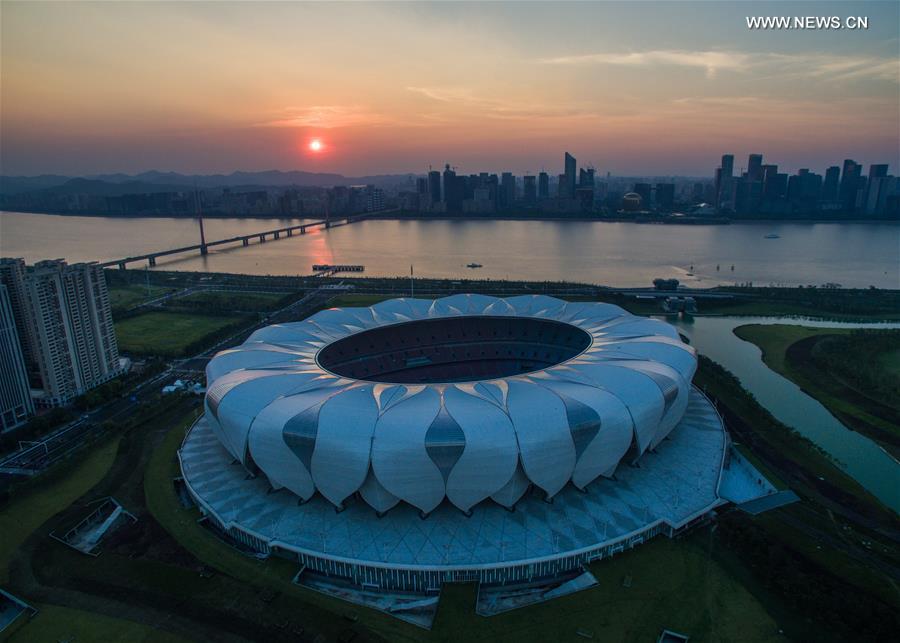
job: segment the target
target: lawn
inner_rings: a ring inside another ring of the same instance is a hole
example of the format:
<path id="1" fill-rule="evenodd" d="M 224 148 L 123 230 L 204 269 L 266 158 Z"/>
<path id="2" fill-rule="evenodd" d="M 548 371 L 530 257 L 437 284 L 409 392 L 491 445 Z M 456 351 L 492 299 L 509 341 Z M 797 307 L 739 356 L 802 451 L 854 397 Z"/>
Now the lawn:
<path id="1" fill-rule="evenodd" d="M 110 469 L 117 453 L 119 442 L 118 436 L 89 451 L 84 459 L 75 462 L 67 461 L 22 488 L 13 501 L 0 510 L 0 522 L 3 526 L 3 536 L 0 540 L 0 581 L 5 585 L 9 579 L 9 564 L 16 551 L 30 535 L 50 518 L 65 509 L 99 482 Z M 108 617 L 88 612 L 49 605 L 36 605 L 41 612 L 30 620 L 20 619 L 4 634 L 9 641 L 46 641 L 69 640 L 92 641 L 149 641 L 174 642 L 180 640 L 162 632 L 125 620 Z"/>
<path id="2" fill-rule="evenodd" d="M 791 345 L 800 340 L 819 335 L 831 335 L 847 333 L 847 329 L 811 328 L 786 324 L 774 324 L 770 325 L 754 324 L 749 324 L 735 328 L 734 333 L 740 338 L 755 344 L 761 349 L 763 360 L 771 369 L 788 378 L 785 360 L 787 350 Z"/>
<path id="3" fill-rule="evenodd" d="M 735 441 L 743 443 L 741 450 L 746 456 L 751 448 L 752 461 L 768 473 L 774 471 L 779 479 L 779 486 L 786 484 L 803 498 L 801 502 L 755 517 L 751 520 L 760 526 L 779 550 L 793 549 L 816 564 L 819 569 L 814 575 L 832 574 L 846 585 L 840 591 L 877 598 L 887 604 L 896 604 L 900 595 L 891 577 L 891 571 L 898 563 L 898 550 L 890 535 L 897 527 L 896 514 L 882 505 L 810 442 L 775 419 L 749 394 L 731 374 L 702 356 L 695 383 L 715 400 Z M 772 577 L 754 565 L 753 577 L 768 580 Z M 746 573 L 747 564 L 745 560 L 736 573 Z M 866 543 L 863 556 L 859 555 L 860 543 Z M 788 588 L 787 593 L 791 597 L 797 590 Z M 796 568 L 784 570 L 793 574 Z M 777 578 L 780 584 L 787 576 Z M 778 620 L 787 620 L 788 613 Z"/>
<path id="4" fill-rule="evenodd" d="M 150 643 L 178 643 L 186 640 L 164 631 L 127 620 L 53 605 L 37 605 L 39 613 L 29 621 L 17 621 L 12 627 L 7 639 L 10 643 L 44 641 L 92 641 Z"/>
<path id="5" fill-rule="evenodd" d="M 167 305 L 174 308 L 181 307 L 201 308 L 206 306 L 209 310 L 222 311 L 245 311 L 254 312 L 275 310 L 281 301 L 288 297 L 291 293 L 267 293 L 232 291 L 211 291 L 207 292 L 196 292 L 180 297 L 175 297 L 167 301 Z"/>
<path id="6" fill-rule="evenodd" d="M 119 350 L 124 353 L 140 355 L 156 355 L 170 357 L 184 356 L 186 349 L 191 345 L 226 329 L 250 322 L 250 317 L 236 314 L 210 315 L 168 311 L 154 311 L 121 320 L 115 324 Z"/>
<path id="7" fill-rule="evenodd" d="M 108 288 L 111 306 L 114 311 L 125 311 L 143 302 L 155 299 L 163 296 L 173 291 L 173 288 L 158 286 L 130 285 L 122 285 Z"/>
<path id="8" fill-rule="evenodd" d="M 882 354 L 878 359 L 880 368 L 884 371 L 885 375 L 895 381 L 900 381 L 900 349 L 897 350 L 889 351 Z"/>
<path id="9" fill-rule="evenodd" d="M 538 605 L 488 618 L 472 615 L 473 589 L 450 586 L 444 590 L 434 628 L 435 639 L 460 641 L 469 639 L 521 641 L 579 640 L 579 632 L 601 641 L 654 641 L 665 628 L 689 635 L 691 640 L 746 641 L 783 640 L 777 633 L 779 627 L 759 601 L 718 563 L 710 549 L 715 547 L 713 539 L 705 529 L 688 538 L 675 541 L 660 537 L 633 550 L 593 564 L 589 567 L 600 583 L 594 588 Z"/>
<path id="10" fill-rule="evenodd" d="M 434 628 L 430 634 L 374 611 L 334 600 L 287 583 L 297 566 L 279 558 L 263 562 L 248 558 L 217 539 L 197 523 L 197 510 L 182 508 L 174 494 L 171 481 L 178 471 L 173 454 L 182 441 L 184 426 L 174 428 L 154 454 L 144 478 L 147 505 L 152 514 L 185 548 L 213 568 L 259 588 L 266 587 L 303 603 L 306 622 L 315 627 L 327 627 L 327 619 L 338 620 L 341 615 L 355 614 L 361 624 L 389 640 L 498 640 L 523 641 L 576 640 L 578 631 L 591 632 L 596 640 L 651 641 L 666 627 L 687 633 L 699 640 L 776 640 L 778 627 L 761 603 L 708 554 L 708 530 L 675 542 L 662 536 L 634 550 L 591 565 L 599 586 L 570 596 L 490 618 L 474 614 L 475 590 L 471 585 L 449 585 L 444 588 Z M 630 589 L 621 584 L 627 575 L 632 579 Z"/>
<path id="11" fill-rule="evenodd" d="M 15 500 L 0 509 L 0 523 L 3 527 L 3 536 L 0 540 L 0 583 L 8 582 L 9 562 L 14 553 L 32 532 L 54 515 L 66 508 L 100 481 L 110 468 L 116 456 L 119 440 L 117 436 L 77 456 L 78 460 L 63 462 L 14 493 Z"/>
<path id="12" fill-rule="evenodd" d="M 763 361 L 773 370 L 792 381 L 817 400 L 847 426 L 877 441 L 896 457 L 900 455 L 900 427 L 897 420 L 900 414 L 895 393 L 873 392 L 866 387 L 847 380 L 846 374 L 855 374 L 866 370 L 869 378 L 881 383 L 896 382 L 900 364 L 900 350 L 881 351 L 878 344 L 866 343 L 880 341 L 876 337 L 856 334 L 847 329 L 811 328 L 789 325 L 745 325 L 735 329 L 736 336 L 759 346 L 763 354 Z M 834 358 L 841 360 L 841 364 L 824 367 L 812 357 L 828 349 L 833 337 L 850 343 L 848 350 L 841 350 Z"/>
<path id="13" fill-rule="evenodd" d="M 193 422 L 193 415 L 170 430 L 148 464 L 144 476 L 144 489 L 147 508 L 156 520 L 187 550 L 205 564 L 221 572 L 193 591 L 207 595 L 210 601 L 230 601 L 233 605 L 245 601 L 247 609 L 257 608 L 250 597 L 239 599 L 231 595 L 235 590 L 228 586 L 220 586 L 221 579 L 227 576 L 237 580 L 241 587 L 247 588 L 252 596 L 258 596 L 264 588 L 273 588 L 280 597 L 265 607 L 273 620 L 278 612 L 284 612 L 283 616 L 335 637 L 350 624 L 344 619 L 356 614 L 362 624 L 389 640 L 415 640 L 421 637 L 421 630 L 389 616 L 350 604 L 294 585 L 290 582 L 298 569 L 297 565 L 284 559 L 274 558 L 264 562 L 247 556 L 215 537 L 197 522 L 199 515 L 197 509 L 185 509 L 176 498 L 172 481 L 179 473 L 175 454 L 182 441 L 186 429 Z M 164 587 L 178 574 L 153 574 Z M 190 574 L 185 583 L 197 584 L 197 574 Z"/>

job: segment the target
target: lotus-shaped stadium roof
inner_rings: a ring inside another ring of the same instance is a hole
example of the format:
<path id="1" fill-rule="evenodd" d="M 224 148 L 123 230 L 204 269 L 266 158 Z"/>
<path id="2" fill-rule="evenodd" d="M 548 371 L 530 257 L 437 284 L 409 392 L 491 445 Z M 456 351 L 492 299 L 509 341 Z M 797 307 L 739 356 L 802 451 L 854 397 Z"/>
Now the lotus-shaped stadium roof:
<path id="1" fill-rule="evenodd" d="M 611 476 L 624 457 L 636 458 L 662 441 L 684 414 L 696 365 L 695 350 L 682 342 L 674 328 L 661 321 L 635 316 L 612 304 L 564 301 L 541 295 L 500 298 L 472 294 L 436 299 L 391 299 L 369 307 L 326 309 L 300 322 L 275 325 L 258 330 L 241 346 L 218 353 L 207 366 L 206 416 L 210 426 L 232 456 L 249 469 L 262 471 L 275 489 L 286 488 L 306 501 L 317 492 L 339 508 L 355 492 L 381 514 L 403 500 L 427 514 L 446 499 L 465 513 L 487 498 L 511 508 L 533 483 L 551 498 L 570 482 L 581 489 L 599 476 Z"/>

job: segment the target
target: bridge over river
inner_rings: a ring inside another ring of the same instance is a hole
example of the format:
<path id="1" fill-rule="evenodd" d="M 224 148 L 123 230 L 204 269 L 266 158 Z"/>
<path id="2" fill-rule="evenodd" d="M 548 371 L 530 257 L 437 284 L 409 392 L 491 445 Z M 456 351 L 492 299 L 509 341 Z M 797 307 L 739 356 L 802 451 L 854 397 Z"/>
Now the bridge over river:
<path id="1" fill-rule="evenodd" d="M 130 263 L 146 261 L 150 267 L 154 267 L 160 257 L 199 251 L 201 255 L 206 255 L 210 247 L 241 243 L 243 247 L 249 246 L 252 241 L 263 243 L 283 237 L 291 237 L 296 234 L 305 235 L 309 229 L 319 227 L 326 229 L 350 224 L 367 218 L 373 215 L 383 215 L 393 211 L 383 210 L 377 212 L 356 214 L 338 217 L 327 217 L 321 220 L 273 229 L 207 242 L 203 235 L 202 218 L 200 222 L 201 239 L 200 243 L 186 246 L 112 260 L 99 263 L 102 268 L 117 266 L 124 271 Z"/>

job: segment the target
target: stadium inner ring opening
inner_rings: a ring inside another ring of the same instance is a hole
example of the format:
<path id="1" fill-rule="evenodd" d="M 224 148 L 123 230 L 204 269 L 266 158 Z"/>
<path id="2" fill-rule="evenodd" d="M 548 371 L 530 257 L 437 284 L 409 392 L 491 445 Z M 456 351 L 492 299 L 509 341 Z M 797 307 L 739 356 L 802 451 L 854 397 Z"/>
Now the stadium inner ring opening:
<path id="1" fill-rule="evenodd" d="M 316 356 L 319 365 L 337 376 L 383 383 L 412 384 L 462 382 L 501 378 L 541 370 L 568 360 L 580 354 L 590 346 L 592 341 L 590 334 L 576 326 L 555 320 L 506 316 L 455 316 L 442 318 L 417 320 L 377 327 L 347 336 L 323 347 Z"/>

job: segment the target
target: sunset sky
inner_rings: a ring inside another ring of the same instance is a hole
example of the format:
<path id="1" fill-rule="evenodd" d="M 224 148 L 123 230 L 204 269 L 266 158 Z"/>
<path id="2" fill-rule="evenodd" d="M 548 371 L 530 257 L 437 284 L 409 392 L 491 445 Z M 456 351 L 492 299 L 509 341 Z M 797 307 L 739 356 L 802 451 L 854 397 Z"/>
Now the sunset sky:
<path id="1" fill-rule="evenodd" d="M 740 167 L 749 152 L 759 152 L 788 171 L 807 166 L 819 171 L 848 157 L 868 163 L 889 162 L 895 175 L 900 167 L 900 54 L 898 2 L 739 3 L 731 2 L 352 4 L 225 3 L 24 3 L 0 2 L 2 73 L 0 104 L 0 171 L 6 175 L 53 173 L 80 175 L 151 170 L 207 173 L 270 169 L 324 171 L 354 175 L 424 171 L 449 161 L 464 171 L 560 172 L 563 150 L 612 174 L 711 174 L 722 152 L 735 152 Z M 749 31 L 744 20 L 747 15 L 869 16 L 868 31 Z M 312 138 L 323 142 L 319 152 L 308 149 Z"/>

